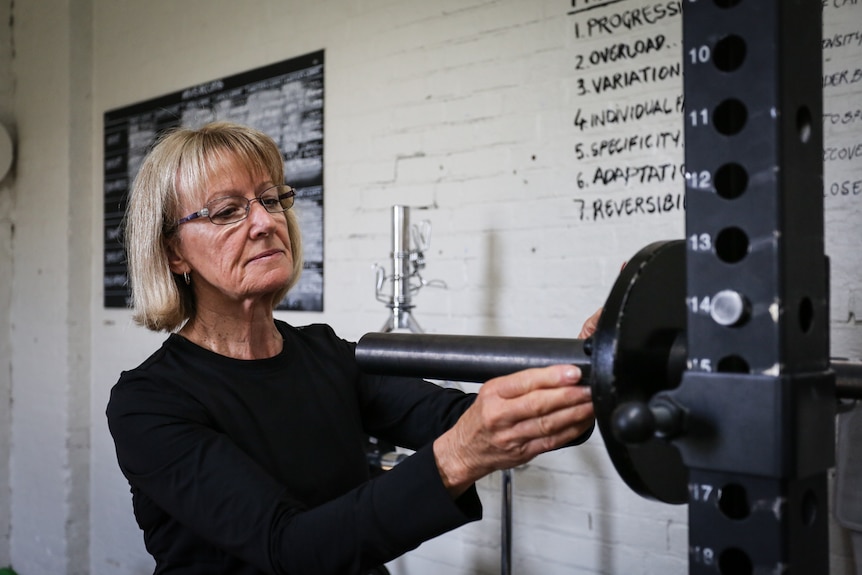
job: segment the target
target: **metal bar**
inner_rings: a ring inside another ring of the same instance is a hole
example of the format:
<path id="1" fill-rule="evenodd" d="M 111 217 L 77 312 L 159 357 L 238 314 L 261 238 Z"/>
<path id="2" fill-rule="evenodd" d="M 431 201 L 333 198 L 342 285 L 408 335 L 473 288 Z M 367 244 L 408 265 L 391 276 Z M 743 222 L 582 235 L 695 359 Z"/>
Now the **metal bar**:
<path id="1" fill-rule="evenodd" d="M 512 491 L 513 473 L 511 469 L 506 469 L 502 471 L 502 479 L 501 494 L 502 498 L 501 505 L 502 514 L 501 521 L 501 575 L 511 575 L 512 570 Z"/>
<path id="2" fill-rule="evenodd" d="M 555 338 L 541 338 L 400 333 L 368 333 L 360 339 L 356 348 L 356 358 L 361 368 L 368 373 L 479 383 L 524 369 L 543 367 L 556 364 L 571 364 L 580 367 L 585 383 L 591 376 L 590 340 Z M 862 399 L 862 363 L 834 357 L 830 365 L 836 376 L 836 397 L 844 399 Z M 669 365 L 675 364 L 669 356 Z M 675 379 L 679 374 L 670 373 Z"/>
<path id="3" fill-rule="evenodd" d="M 394 309 L 409 309 L 411 302 L 409 287 L 409 257 L 410 247 L 409 243 L 410 213 L 410 208 L 406 206 L 396 205 L 392 207 L 392 244 L 391 249 L 393 292 L 392 303 Z"/>
<path id="4" fill-rule="evenodd" d="M 836 397 L 844 399 L 862 399 L 862 363 L 852 362 L 846 360 L 833 358 L 831 361 L 831 369 L 835 372 L 836 380 Z"/>
<path id="5" fill-rule="evenodd" d="M 590 373 L 590 359 L 584 349 L 585 340 L 544 338 L 496 337 L 451 335 L 388 333 L 368 333 L 360 339 L 356 348 L 356 359 L 363 370 L 370 373 L 481 383 L 493 378 L 529 368 L 542 367 L 557 364 L 574 364 L 582 370 L 584 382 L 588 380 Z"/>

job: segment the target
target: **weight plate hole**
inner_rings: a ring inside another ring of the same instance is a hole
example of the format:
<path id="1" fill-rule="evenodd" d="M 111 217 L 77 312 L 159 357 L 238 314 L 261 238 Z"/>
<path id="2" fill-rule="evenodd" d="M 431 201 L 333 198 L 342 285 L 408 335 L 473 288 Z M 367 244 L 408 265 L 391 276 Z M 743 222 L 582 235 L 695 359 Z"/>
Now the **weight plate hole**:
<path id="1" fill-rule="evenodd" d="M 817 518 L 817 512 L 818 504 L 816 495 L 810 489 L 803 494 L 801 509 L 802 521 L 805 526 L 812 526 Z"/>
<path id="2" fill-rule="evenodd" d="M 749 250 L 749 243 L 748 238 L 744 231 L 736 227 L 729 227 L 721 231 L 717 236 L 715 242 L 716 253 L 721 260 L 727 263 L 736 263 L 745 258 Z"/>
<path id="3" fill-rule="evenodd" d="M 730 8 L 738 4 L 742 0 L 714 0 L 716 5 L 721 8 Z"/>
<path id="4" fill-rule="evenodd" d="M 803 106 L 798 110 L 796 119 L 797 125 L 797 129 L 801 143 L 806 143 L 810 140 L 812 133 L 812 119 L 811 114 L 808 108 Z"/>
<path id="5" fill-rule="evenodd" d="M 741 165 L 734 163 L 729 163 L 722 166 L 716 171 L 715 178 L 715 188 L 718 195 L 726 199 L 735 199 L 744 193 L 747 188 L 748 180 L 747 172 Z"/>
<path id="6" fill-rule="evenodd" d="M 742 520 L 749 516 L 750 512 L 750 508 L 745 488 L 738 484 L 728 484 L 721 489 L 719 494 L 718 503 L 719 509 L 726 517 L 736 520 Z"/>
<path id="7" fill-rule="evenodd" d="M 715 65 L 720 71 L 727 72 L 731 72 L 739 68 L 745 60 L 746 54 L 746 42 L 740 37 L 735 35 L 731 35 L 719 41 L 715 46 L 713 52 L 713 61 Z"/>
<path id="8" fill-rule="evenodd" d="M 713 121 L 716 128 L 721 134 L 729 136 L 739 133 L 743 128 L 747 121 L 747 110 L 744 104 L 738 100 L 734 99 L 729 99 L 724 101 L 716 107 L 713 116 Z"/>
<path id="9" fill-rule="evenodd" d="M 727 373 L 750 373 L 750 367 L 746 360 L 737 355 L 731 355 L 721 358 L 716 366 L 718 372 Z"/>
<path id="10" fill-rule="evenodd" d="M 813 323 L 814 315 L 814 311 L 812 302 L 808 297 L 804 297 L 800 303 L 798 313 L 800 327 L 803 333 L 808 333 Z"/>
<path id="11" fill-rule="evenodd" d="M 719 559 L 719 572 L 723 575 L 751 575 L 753 571 L 752 561 L 745 552 L 737 548 L 729 548 L 721 552 Z"/>

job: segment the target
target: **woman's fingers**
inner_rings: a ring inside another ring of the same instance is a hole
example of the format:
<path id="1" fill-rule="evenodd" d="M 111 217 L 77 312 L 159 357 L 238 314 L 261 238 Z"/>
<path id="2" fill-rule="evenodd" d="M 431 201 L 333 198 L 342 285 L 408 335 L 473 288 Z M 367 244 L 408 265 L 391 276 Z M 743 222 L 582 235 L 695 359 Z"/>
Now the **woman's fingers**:
<path id="1" fill-rule="evenodd" d="M 591 426 L 594 418 L 594 410 L 591 402 L 582 402 L 555 410 L 547 414 L 523 419 L 506 430 L 501 431 L 500 437 L 504 444 L 526 443 L 538 440 L 546 446 L 543 450 L 552 449 L 569 442 L 579 436 Z"/>
<path id="2" fill-rule="evenodd" d="M 576 385 L 581 373 L 572 366 L 559 365 L 545 368 L 527 370 L 490 381 L 483 386 L 476 404 L 465 415 L 464 427 L 474 439 L 470 441 L 470 450 L 476 448 L 492 458 L 500 456 L 502 461 L 512 457 L 522 457 L 526 451 L 531 457 L 538 453 L 532 449 L 525 449 L 526 445 L 537 440 L 549 448 L 558 446 L 556 436 L 561 433 L 565 438 L 564 443 L 574 438 L 571 434 L 582 426 L 585 430 L 592 424 L 593 412 L 590 387 Z"/>
<path id="3" fill-rule="evenodd" d="M 600 308 L 585 321 L 578 336 L 578 339 L 585 339 L 593 335 L 597 328 L 598 322 L 604 308 Z"/>
<path id="4" fill-rule="evenodd" d="M 573 386 L 579 382 L 581 377 L 581 370 L 575 365 L 557 365 L 543 368 L 535 368 L 523 370 L 519 372 L 490 380 L 483 385 L 482 389 L 487 394 L 493 393 L 505 399 L 513 399 L 540 389 L 555 388 L 563 386 Z"/>
<path id="5" fill-rule="evenodd" d="M 492 431 L 500 430 L 507 434 L 527 428 L 518 425 L 527 421 L 529 427 L 537 427 L 540 434 L 542 426 L 546 426 L 549 432 L 556 430 L 559 426 L 546 425 L 546 421 L 551 423 L 568 419 L 581 414 L 572 408 L 584 405 L 591 406 L 591 393 L 589 388 L 584 386 L 567 386 L 555 388 L 540 388 L 513 399 L 495 401 L 490 399 L 484 406 L 486 410 L 484 414 L 485 427 Z"/>
<path id="6" fill-rule="evenodd" d="M 587 431 L 593 422 L 594 415 L 589 387 L 577 385 L 581 374 L 577 366 L 557 365 L 544 368 L 531 369 L 491 380 L 482 387 L 474 404 L 464 413 L 455 426 L 435 441 L 434 448 L 438 466 L 445 485 L 454 494 L 461 493 L 466 486 L 494 470 L 513 467 L 527 462 L 540 453 L 565 445 Z"/>

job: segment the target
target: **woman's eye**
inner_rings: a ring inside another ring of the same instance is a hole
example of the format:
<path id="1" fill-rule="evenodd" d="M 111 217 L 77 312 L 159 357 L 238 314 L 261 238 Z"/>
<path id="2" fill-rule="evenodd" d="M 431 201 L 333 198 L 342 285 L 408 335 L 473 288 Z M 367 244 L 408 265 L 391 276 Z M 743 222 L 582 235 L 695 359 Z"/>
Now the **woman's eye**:
<path id="1" fill-rule="evenodd" d="M 235 218 L 243 215 L 243 208 L 235 204 L 231 204 L 219 207 L 212 213 L 211 217 L 217 219 L 223 220 Z"/>
<path id="2" fill-rule="evenodd" d="M 215 215 L 219 217 L 224 217 L 236 214 L 239 210 L 239 208 L 235 206 L 230 206 L 219 209 Z"/>

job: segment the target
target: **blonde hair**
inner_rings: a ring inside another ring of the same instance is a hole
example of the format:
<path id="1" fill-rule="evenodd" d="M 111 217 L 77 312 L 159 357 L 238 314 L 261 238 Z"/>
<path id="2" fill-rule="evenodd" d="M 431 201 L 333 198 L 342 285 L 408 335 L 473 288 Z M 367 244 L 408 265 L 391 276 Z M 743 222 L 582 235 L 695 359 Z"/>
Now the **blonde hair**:
<path id="1" fill-rule="evenodd" d="M 132 298 L 133 320 L 153 331 L 174 331 L 195 315 L 195 304 L 193 291 L 180 275 L 173 274 L 169 266 L 168 243 L 176 233 L 182 196 L 197 192 L 230 160 L 236 160 L 252 172 L 267 174 L 274 183 L 284 183 L 283 158 L 275 142 L 266 134 L 248 127 L 226 122 L 209 123 L 198 129 L 180 128 L 172 130 L 159 139 L 142 164 L 131 189 L 124 221 L 124 236 Z M 302 268 L 301 236 L 296 216 L 291 209 L 285 212 L 293 260 L 293 268 L 290 280 L 274 298 L 275 306 L 298 281 Z"/>

